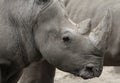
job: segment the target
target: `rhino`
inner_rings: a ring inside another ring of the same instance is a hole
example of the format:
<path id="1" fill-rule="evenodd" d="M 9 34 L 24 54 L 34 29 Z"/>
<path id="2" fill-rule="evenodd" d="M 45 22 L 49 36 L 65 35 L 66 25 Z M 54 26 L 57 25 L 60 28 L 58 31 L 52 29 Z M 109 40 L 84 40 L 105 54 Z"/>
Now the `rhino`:
<path id="1" fill-rule="evenodd" d="M 110 37 L 110 34 L 111 34 L 111 26 L 112 26 L 112 22 L 111 21 L 112 21 L 112 17 L 111 14 L 109 10 L 106 12 L 106 15 L 104 14 L 104 16 L 102 18 L 99 22 L 96 27 L 93 28 L 95 28 L 93 31 L 90 31 L 90 27 L 91 27 L 91 18 L 88 19 L 87 17 L 86 19 L 82 20 L 81 22 L 79 20 L 77 24 L 69 19 L 69 20 L 73 25 L 77 26 L 79 33 L 81 36 L 84 36 L 86 38 L 91 40 L 86 43 L 90 43 L 91 42 L 91 44 L 93 44 L 95 48 L 95 50 L 92 51 L 92 53 L 95 52 L 95 54 L 96 56 L 94 56 L 94 54 L 92 54 L 92 55 L 90 54 L 89 56 L 85 56 L 86 54 L 84 55 L 84 58 L 82 58 L 78 60 L 71 60 L 72 62 L 75 62 L 78 61 L 79 62 L 80 61 L 80 63 L 77 64 L 83 63 L 86 64 L 86 63 L 91 63 L 87 65 L 87 67 L 85 69 L 82 70 L 81 74 L 75 74 L 75 72 L 72 72 L 72 74 L 74 73 L 74 75 L 76 75 L 79 76 L 80 75 L 83 78 L 85 79 L 91 78 L 92 76 L 94 76 L 95 74 L 92 74 L 87 76 L 85 74 L 87 74 L 86 72 L 83 71 L 86 71 L 87 68 L 90 72 L 91 70 L 94 71 L 94 67 L 96 63 L 99 63 L 99 65 L 103 65 L 103 57 L 106 50 L 105 49 L 108 48 L 106 47 L 107 45 L 106 42 L 110 42 L 108 41 L 109 40 L 108 38 Z M 41 65 L 42 64 L 42 61 L 41 60 L 37 62 L 32 63 L 30 66 L 24 70 L 23 74 L 20 80 L 19 83 L 41 83 L 41 81 L 43 78 L 41 78 L 41 75 L 43 73 L 43 71 L 41 71 L 43 67 L 43 65 Z M 88 53 L 88 50 L 94 49 L 94 48 L 91 48 L 91 46 L 89 46 L 88 44 L 84 43 L 82 45 L 84 45 L 84 46 L 79 45 L 80 49 L 72 47 L 73 49 L 78 49 L 79 52 L 81 52 L 81 49 L 83 53 L 85 51 L 86 53 Z M 49 76 L 47 76 L 48 78 L 44 78 L 45 79 L 45 82 L 42 82 L 42 83 L 53 83 L 53 81 L 51 82 L 49 81 L 51 78 L 54 78 L 52 76 L 50 77 L 50 74 L 47 71 L 49 71 L 49 70 L 46 70 L 47 73 Z M 65 64 L 68 63 L 67 60 L 71 59 L 69 57 L 63 56 L 63 58 L 59 60 L 64 61 L 65 63 L 62 63 L 62 65 L 65 65 L 67 67 L 68 65 Z M 98 60 L 97 61 L 95 59 L 97 59 L 97 58 L 92 58 L 97 56 L 99 56 L 99 59 L 100 59 L 100 57 L 102 57 L 101 61 L 99 61 Z M 87 50 L 87 51 L 85 51 L 86 48 L 84 48 L 84 46 L 87 46 L 87 48 L 90 48 L 90 49 Z M 69 62 L 70 64 L 69 65 L 76 65 L 70 62 Z M 86 42 L 87 40 L 83 41 L 84 39 L 80 40 L 84 42 Z M 105 42 L 101 42 L 102 40 L 105 40 Z M 66 61 L 64 61 L 65 58 L 67 58 L 67 60 Z M 86 62 L 84 62 L 82 60 L 84 59 L 84 60 L 86 60 Z M 59 56 L 61 55 L 58 56 L 58 54 L 56 56 L 60 58 Z M 72 59 L 75 59 L 76 57 L 74 58 L 72 57 Z M 101 68 L 100 71 L 102 71 L 102 67 Z M 69 38 L 66 39 L 66 40 L 69 40 Z M 56 61 L 53 61 L 54 64 Z M 47 69 L 48 68 L 49 69 L 48 67 L 45 67 Z M 62 68 L 56 67 L 60 69 Z M 75 71 L 79 71 L 79 70 L 75 70 Z M 71 11 L 71 13 L 74 13 Z M 70 13 L 67 14 L 70 15 Z M 90 31 L 89 34 L 88 31 Z M 98 35 L 98 34 L 101 34 L 101 35 Z M 93 39 L 93 38 L 96 38 L 96 39 Z M 71 56 L 74 56 L 74 55 L 71 55 Z M 95 70 L 95 71 L 98 71 L 98 70 Z M 97 37 L 95 37 L 96 35 Z M 94 43 L 92 43 L 92 42 L 94 42 Z M 98 52 L 98 50 L 100 51 Z M 96 41 L 96 44 L 95 44 Z M 100 74 L 98 75 L 99 76 Z M 79 16 L 79 14 L 78 15 Z M 71 18 L 73 20 L 73 19 Z M 96 33 L 94 34 L 94 33 Z M 94 41 L 94 40 L 96 40 Z M 63 53 L 61 52 L 61 53 Z M 52 58 L 54 58 L 52 57 Z M 93 61 L 91 62 L 91 61 Z M 94 62 L 94 61 L 96 61 Z M 77 18 L 77 17 L 76 17 Z M 80 22 L 80 23 L 79 22 Z M 94 37 L 93 37 L 94 36 Z M 98 38 L 98 39 L 97 38 Z M 92 40 L 93 40 L 93 41 Z M 92 42 L 91 41 L 92 41 Z M 101 46 L 102 45 L 102 46 Z M 83 56 L 82 56 L 83 57 Z M 58 59 L 57 59 L 58 60 Z M 88 62 L 87 61 L 88 61 Z M 90 62 L 89 62 L 90 61 Z M 100 63 L 99 62 L 100 62 Z M 98 64 L 97 64 L 98 65 Z M 41 65 L 41 66 L 40 65 Z"/>
<path id="2" fill-rule="evenodd" d="M 100 46 L 102 45 L 106 45 L 111 29 L 111 17 L 112 17 L 109 11 L 107 12 L 99 23 L 98 25 L 90 34 L 86 35 L 81 34 L 81 28 L 85 27 L 85 28 L 89 26 L 89 20 L 84 21 L 79 24 L 75 24 L 75 23 L 71 21 L 67 14 L 65 9 L 64 6 L 60 0 L 0 0 L 0 66 L 0 83 L 17 83 L 17 82 L 21 75 L 24 68 L 35 62 L 39 62 L 40 63 L 39 68 L 40 66 L 40 77 L 39 79 L 41 83 L 53 83 L 53 81 L 55 73 L 55 68 L 58 68 L 63 71 L 68 72 L 77 76 L 81 77 L 85 79 L 89 79 L 95 77 L 99 77 L 102 71 L 104 50 L 102 50 L 108 48 L 105 46 Z M 39 82 L 37 80 L 32 80 L 31 83 Z M 106 39 L 105 43 L 101 43 L 102 39 Z"/>
<path id="3" fill-rule="evenodd" d="M 88 18 L 91 18 L 91 26 L 88 30 L 90 30 L 90 28 L 93 28 L 92 29 L 97 26 L 97 25 L 104 15 L 104 13 L 103 12 L 107 10 L 105 9 L 110 9 L 112 13 L 113 17 L 112 22 L 112 29 L 113 27 L 112 31 L 111 40 L 109 43 L 107 51 L 105 54 L 104 59 L 104 65 L 107 66 L 120 66 L 120 55 L 119 57 L 120 51 L 120 45 L 119 28 L 120 24 L 119 23 L 120 17 L 119 13 L 120 13 L 119 7 L 120 9 L 120 3 L 119 5 L 120 0 L 106 0 L 108 1 L 104 0 L 76 0 L 77 1 L 71 0 L 62 0 L 63 4 L 64 3 L 69 16 L 75 23 L 79 23 L 79 22 Z"/>

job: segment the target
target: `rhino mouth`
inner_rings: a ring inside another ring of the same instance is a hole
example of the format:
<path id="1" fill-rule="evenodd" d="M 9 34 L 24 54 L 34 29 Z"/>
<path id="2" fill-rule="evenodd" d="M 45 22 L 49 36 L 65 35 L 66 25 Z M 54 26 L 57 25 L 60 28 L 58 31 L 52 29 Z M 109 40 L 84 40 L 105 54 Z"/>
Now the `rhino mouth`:
<path id="1" fill-rule="evenodd" d="M 84 79 L 90 79 L 95 77 L 99 77 L 101 75 L 102 69 L 95 67 L 85 67 L 82 69 L 77 69 L 72 72 L 71 73 L 76 76 L 80 77 Z"/>
<path id="2" fill-rule="evenodd" d="M 97 68 L 93 68 L 93 69 L 90 68 L 88 69 L 85 68 L 80 71 L 82 72 L 79 72 L 80 77 L 82 77 L 84 79 L 90 79 L 95 77 L 99 77 L 100 76 L 102 71 Z"/>

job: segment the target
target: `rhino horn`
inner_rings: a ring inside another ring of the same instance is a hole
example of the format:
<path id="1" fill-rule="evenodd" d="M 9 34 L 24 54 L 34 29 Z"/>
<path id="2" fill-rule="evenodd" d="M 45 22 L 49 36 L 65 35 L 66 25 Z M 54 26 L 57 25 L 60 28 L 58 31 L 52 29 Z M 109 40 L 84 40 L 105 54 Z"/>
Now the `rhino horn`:
<path id="1" fill-rule="evenodd" d="M 89 37 L 90 41 L 94 44 L 92 45 L 96 45 L 94 46 L 96 47 L 100 50 L 101 49 L 106 49 L 107 44 L 109 36 L 110 36 L 112 30 L 110 29 L 112 29 L 111 24 L 112 26 L 112 18 L 110 10 L 108 10 L 103 18 L 96 28 L 95 28 L 90 32 Z"/>
<path id="2" fill-rule="evenodd" d="M 91 18 L 87 19 L 83 21 L 78 24 L 77 23 L 77 27 L 79 28 L 79 32 L 82 36 L 83 35 L 89 32 L 91 28 L 91 19 L 89 19 Z"/>

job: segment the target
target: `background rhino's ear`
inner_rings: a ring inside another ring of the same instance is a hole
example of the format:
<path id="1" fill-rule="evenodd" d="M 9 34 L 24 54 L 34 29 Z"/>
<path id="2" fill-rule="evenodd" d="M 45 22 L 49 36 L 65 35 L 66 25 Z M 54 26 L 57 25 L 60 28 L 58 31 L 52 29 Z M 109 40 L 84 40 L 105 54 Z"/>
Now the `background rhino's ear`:
<path id="1" fill-rule="evenodd" d="M 80 34 L 84 35 L 85 34 L 89 32 L 91 28 L 91 19 L 89 19 L 91 18 L 87 19 L 83 21 L 78 24 L 77 25 L 77 26 L 79 29 Z"/>
<path id="2" fill-rule="evenodd" d="M 112 16 L 110 10 L 108 10 L 103 18 L 96 28 L 89 34 L 89 38 L 90 40 L 93 44 L 94 45 L 99 49 L 106 49 L 107 44 L 108 40 L 109 35 L 110 37 L 112 26 L 111 28 L 112 22 Z"/>

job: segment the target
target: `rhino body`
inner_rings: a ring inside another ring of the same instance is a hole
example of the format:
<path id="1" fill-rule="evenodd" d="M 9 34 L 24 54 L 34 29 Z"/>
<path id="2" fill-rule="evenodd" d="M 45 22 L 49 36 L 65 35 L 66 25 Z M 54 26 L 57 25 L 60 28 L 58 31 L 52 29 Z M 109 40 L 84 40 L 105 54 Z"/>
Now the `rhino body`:
<path id="1" fill-rule="evenodd" d="M 99 22 L 102 18 L 104 14 L 104 12 L 108 9 L 110 9 L 112 13 L 112 33 L 110 42 L 108 44 L 109 46 L 107 50 L 108 50 L 105 55 L 104 58 L 104 65 L 111 66 L 119 66 L 120 64 L 120 37 L 119 32 L 120 34 L 120 22 L 119 24 L 120 18 L 120 9 L 119 11 L 120 7 L 120 0 L 75 0 L 77 1 L 71 0 L 63 0 L 64 5 L 65 3 L 66 9 L 68 12 L 69 17 L 76 23 L 80 23 L 79 22 L 88 18 L 89 18 L 93 19 L 91 21 L 91 28 L 92 28 L 96 27 Z"/>

